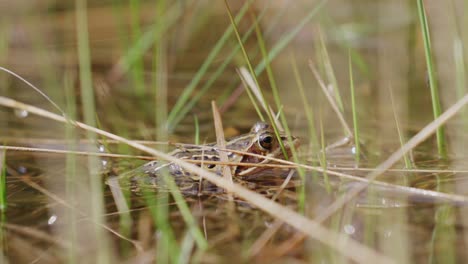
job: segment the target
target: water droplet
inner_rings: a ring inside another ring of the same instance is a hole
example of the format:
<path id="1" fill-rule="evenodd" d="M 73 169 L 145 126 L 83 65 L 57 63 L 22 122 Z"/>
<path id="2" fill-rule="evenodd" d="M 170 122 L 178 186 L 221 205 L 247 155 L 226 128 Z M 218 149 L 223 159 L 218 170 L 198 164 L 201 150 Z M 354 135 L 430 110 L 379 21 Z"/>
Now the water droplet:
<path id="1" fill-rule="evenodd" d="M 271 228 L 273 225 L 273 223 L 268 221 L 265 221 L 264 223 L 267 228 Z"/>
<path id="2" fill-rule="evenodd" d="M 346 224 L 343 228 L 345 233 L 351 235 L 355 233 L 355 231 L 356 231 L 354 226 L 349 224 L 347 226 Z"/>
<path id="3" fill-rule="evenodd" d="M 391 230 L 388 230 L 384 231 L 384 237 L 387 238 L 391 237 L 392 235 L 392 231 Z"/>
<path id="4" fill-rule="evenodd" d="M 58 217 L 56 215 L 52 215 L 48 220 L 48 225 L 53 225 L 56 221 Z"/>
<path id="5" fill-rule="evenodd" d="M 102 153 L 106 152 L 105 146 L 103 145 L 99 145 L 98 150 L 98 151 Z"/>
<path id="6" fill-rule="evenodd" d="M 29 112 L 25 110 L 20 109 L 16 109 L 14 112 L 17 117 L 22 118 L 26 118 L 29 114 Z"/>
<path id="7" fill-rule="evenodd" d="M 28 172 L 27 168 L 23 166 L 19 166 L 17 169 L 18 173 L 22 174 L 26 174 Z"/>

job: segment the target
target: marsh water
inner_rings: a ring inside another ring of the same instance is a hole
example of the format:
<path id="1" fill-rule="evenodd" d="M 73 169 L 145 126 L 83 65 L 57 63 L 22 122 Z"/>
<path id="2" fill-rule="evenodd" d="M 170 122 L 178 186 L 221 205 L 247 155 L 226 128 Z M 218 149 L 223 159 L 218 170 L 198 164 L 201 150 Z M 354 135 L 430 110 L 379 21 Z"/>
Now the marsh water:
<path id="1" fill-rule="evenodd" d="M 80 56 L 79 10 L 86 13 L 89 44 L 95 126 L 132 140 L 144 140 L 148 145 L 166 152 L 174 148 L 173 143 L 216 142 L 211 105 L 213 99 L 220 108 L 226 138 L 246 133 L 259 118 L 235 69 L 247 65 L 237 43 L 234 32 L 207 67 L 203 66 L 230 23 L 223 1 L 180 1 L 176 3 L 145 1 L 116 1 L 90 2 L 81 10 L 83 1 L 70 2 L 54 1 L 33 3 L 0 1 L 0 65 L 21 75 L 40 89 L 73 119 L 86 121 L 90 100 L 83 88 L 83 62 Z M 84 130 L 23 111 L 1 106 L 0 111 L 1 140 L 5 146 L 28 147 L 36 150 L 6 150 L 1 153 L 6 180 L 1 222 L 2 261 L 10 263 L 95 263 L 99 261 L 140 263 L 173 261 L 171 248 L 164 247 L 168 234 L 172 234 L 178 246 L 181 262 L 220 263 L 256 262 L 263 263 L 340 263 L 346 260 L 343 256 L 239 198 L 219 191 L 183 197 L 209 245 L 205 250 L 199 249 L 190 235 L 184 217 L 167 190 L 157 189 L 144 194 L 123 190 L 124 202 L 106 184 L 108 178 L 133 170 L 148 160 L 132 157 L 99 157 L 69 152 L 45 153 L 45 149 L 137 155 L 145 154 L 125 145 L 99 137 L 92 139 Z M 285 116 L 292 135 L 302 138 L 297 160 L 301 163 L 363 178 L 434 119 L 428 84 L 422 40 L 414 1 L 360 1 L 352 4 L 347 1 L 252 1 L 248 14 L 238 22 L 239 33 L 244 36 L 253 24 L 252 16 L 257 17 L 267 49 L 273 50 L 317 8 L 318 12 L 297 32 L 271 63 L 281 105 L 278 110 L 266 72 L 258 75 L 265 101 Z M 468 242 L 467 155 L 467 109 L 446 124 L 447 156 L 440 156 L 434 134 L 408 154 L 409 166 L 402 159 L 376 179 L 392 186 L 366 183 L 307 169 L 303 178 L 297 172 L 283 189 L 289 171 L 268 171 L 238 183 L 301 213 L 312 219 L 318 219 L 334 201 L 356 188 L 365 189 L 323 222 L 323 226 L 343 234 L 401 263 L 465 263 Z M 459 89 L 456 40 L 457 9 L 439 9 L 437 1 L 427 1 L 442 107 L 446 110 L 467 92 L 466 88 Z M 322 154 L 321 149 L 345 137 L 344 129 L 308 66 L 310 59 L 316 64 L 325 82 L 340 92 L 345 120 L 353 126 L 349 73 L 351 59 L 362 157 L 357 163 L 350 145 Z M 7 73 L 0 72 L 0 95 L 57 113 L 57 108 L 23 82 Z M 262 59 L 257 38 L 253 32 L 244 42 L 252 64 L 257 65 Z M 229 1 L 234 16 L 242 11 L 244 3 Z M 448 13 L 456 21 L 445 21 Z M 306 194 L 302 204 L 300 193 Z M 445 30 L 448 23 L 454 30 Z M 301 84 L 306 92 L 301 96 Z M 453 1 L 453 8 L 461 4 Z"/>

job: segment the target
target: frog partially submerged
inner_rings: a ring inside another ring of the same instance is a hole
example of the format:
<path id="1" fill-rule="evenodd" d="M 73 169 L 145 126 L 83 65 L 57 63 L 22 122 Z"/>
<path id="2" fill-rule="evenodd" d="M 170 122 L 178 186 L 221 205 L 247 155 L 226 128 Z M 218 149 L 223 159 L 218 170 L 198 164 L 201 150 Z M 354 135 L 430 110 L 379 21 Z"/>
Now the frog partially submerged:
<path id="1" fill-rule="evenodd" d="M 270 159 L 266 159 L 256 156 L 250 156 L 245 153 L 250 153 L 278 159 L 284 159 L 284 153 L 276 136 L 272 128 L 268 123 L 262 122 L 258 122 L 251 128 L 250 132 L 227 140 L 225 150 L 219 149 L 215 143 L 203 145 L 184 146 L 177 149 L 169 154 L 183 160 L 191 160 L 204 161 L 196 164 L 200 167 L 203 163 L 203 168 L 219 175 L 222 175 L 222 164 L 210 164 L 211 161 L 220 161 L 219 152 L 224 151 L 227 155 L 228 161 L 234 163 L 251 163 L 264 164 L 271 163 Z M 144 182 L 145 184 L 158 185 L 159 177 L 163 170 L 175 179 L 176 183 L 183 189 L 189 189 L 199 182 L 200 177 L 186 170 L 176 163 L 172 162 L 164 162 L 155 160 L 145 164 L 131 172 L 132 181 Z M 262 167 L 254 167 L 235 165 L 230 167 L 233 177 L 247 177 L 252 175 L 256 175 L 268 168 Z M 297 137 L 291 136 L 290 142 L 285 134 L 280 133 L 280 139 L 283 143 L 284 149 L 288 157 L 291 157 L 291 144 L 298 148 L 299 142 Z M 129 174 L 123 175 L 127 178 Z M 243 154 L 236 151 L 245 152 Z"/>

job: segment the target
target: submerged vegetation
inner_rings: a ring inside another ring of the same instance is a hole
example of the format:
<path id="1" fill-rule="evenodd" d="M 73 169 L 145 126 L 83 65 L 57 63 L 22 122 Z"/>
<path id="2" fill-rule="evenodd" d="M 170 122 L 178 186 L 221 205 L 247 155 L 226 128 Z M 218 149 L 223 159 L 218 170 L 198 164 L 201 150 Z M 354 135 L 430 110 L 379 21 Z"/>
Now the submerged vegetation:
<path id="1" fill-rule="evenodd" d="M 78 0 L 71 2 L 12 3 L 10 14 L 3 9 L 0 24 L 0 116 L 2 124 L 0 160 L 1 263 L 114 263 L 118 262 L 141 263 L 305 262 L 408 263 L 463 263 L 468 257 L 466 252 L 468 211 L 467 165 L 468 89 L 465 82 L 466 68 L 464 21 L 465 2 L 451 0 L 449 4 L 418 0 L 348 2 L 344 1 L 168 1 L 120 0 L 97 2 Z M 252 125 L 262 120 L 261 130 Z"/>

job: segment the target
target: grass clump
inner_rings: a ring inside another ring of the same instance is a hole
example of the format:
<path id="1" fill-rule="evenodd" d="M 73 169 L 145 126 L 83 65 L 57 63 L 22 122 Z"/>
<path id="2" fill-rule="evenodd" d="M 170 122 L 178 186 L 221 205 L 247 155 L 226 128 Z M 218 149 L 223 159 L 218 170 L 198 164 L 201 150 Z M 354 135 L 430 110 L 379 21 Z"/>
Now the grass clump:
<path id="1" fill-rule="evenodd" d="M 422 31 L 427 70 L 431 95 L 432 105 L 434 118 L 438 118 L 442 114 L 442 110 L 441 105 L 439 94 L 438 84 L 433 56 L 431 41 L 426 13 L 423 0 L 417 0 L 419 20 Z M 447 146 L 444 127 L 442 126 L 437 129 L 436 135 L 437 139 L 437 144 L 439 155 L 443 158 L 447 158 Z"/>

